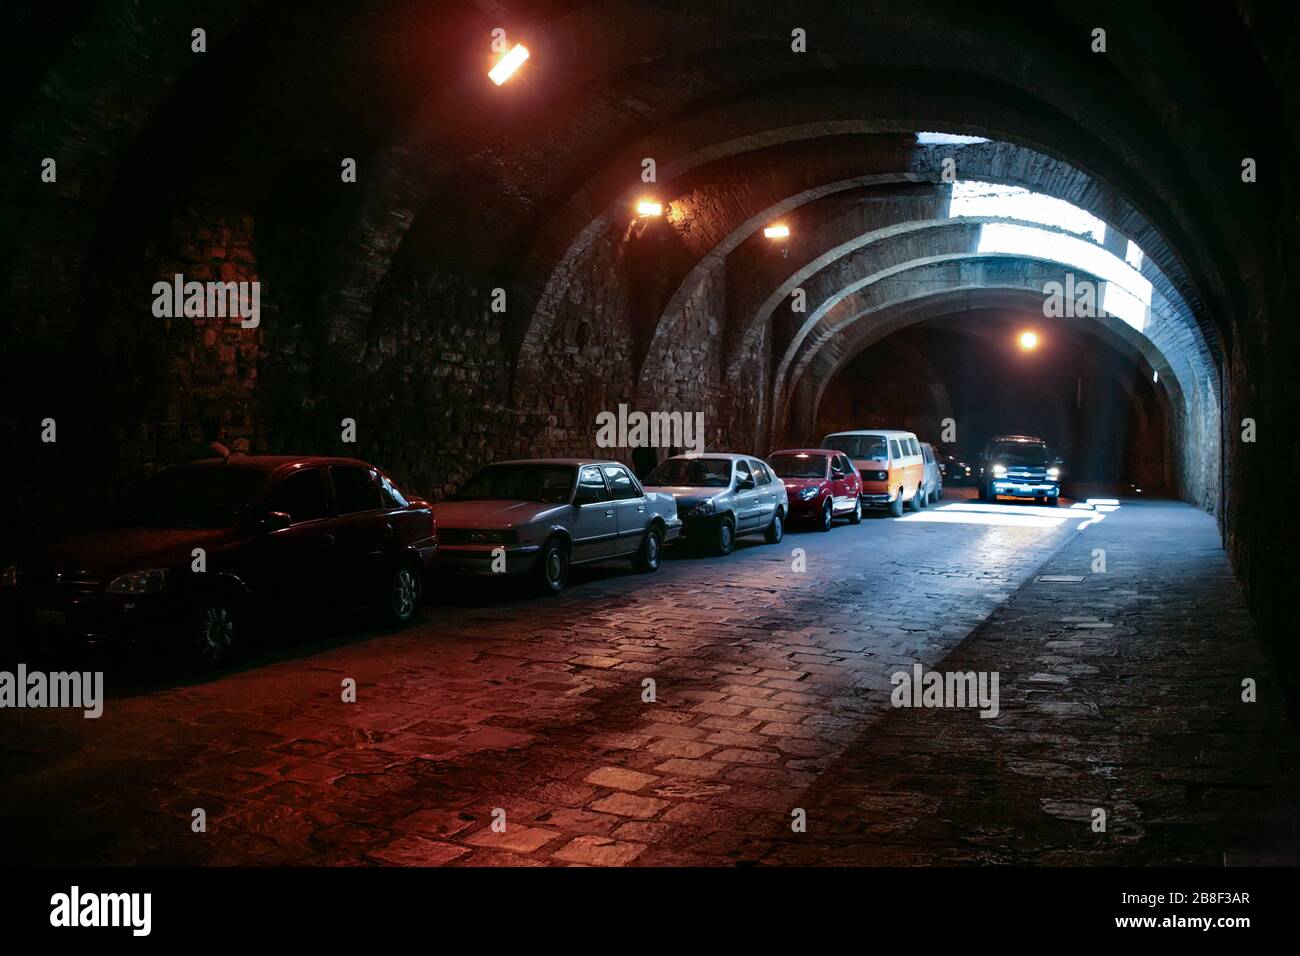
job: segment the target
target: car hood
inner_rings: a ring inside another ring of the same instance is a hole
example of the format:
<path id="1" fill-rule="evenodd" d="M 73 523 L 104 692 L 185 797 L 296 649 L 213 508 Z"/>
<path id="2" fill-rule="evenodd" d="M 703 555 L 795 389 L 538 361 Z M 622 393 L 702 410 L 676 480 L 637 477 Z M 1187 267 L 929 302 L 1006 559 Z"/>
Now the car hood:
<path id="1" fill-rule="evenodd" d="M 507 529 L 529 524 L 562 514 L 570 509 L 571 505 L 530 501 L 494 500 L 446 501 L 432 506 L 435 520 L 439 526 L 449 528 L 486 529 Z"/>
<path id="2" fill-rule="evenodd" d="M 704 488 L 696 486 L 657 486 L 644 488 L 648 493 L 659 493 L 671 496 L 675 501 L 680 513 L 704 501 L 721 497 L 727 495 L 730 489 L 722 488 Z"/>
<path id="3" fill-rule="evenodd" d="M 807 487 L 818 487 L 826 483 L 829 479 L 823 478 L 786 478 L 780 479 L 787 491 L 798 491 Z"/>
<path id="4" fill-rule="evenodd" d="M 60 571 L 102 576 L 136 570 L 172 567 L 190 562 L 192 548 L 199 547 L 210 549 L 227 541 L 232 533 L 227 529 L 156 528 L 123 526 L 90 529 L 73 533 L 32 549 L 18 564 L 26 571 L 36 573 Z"/>

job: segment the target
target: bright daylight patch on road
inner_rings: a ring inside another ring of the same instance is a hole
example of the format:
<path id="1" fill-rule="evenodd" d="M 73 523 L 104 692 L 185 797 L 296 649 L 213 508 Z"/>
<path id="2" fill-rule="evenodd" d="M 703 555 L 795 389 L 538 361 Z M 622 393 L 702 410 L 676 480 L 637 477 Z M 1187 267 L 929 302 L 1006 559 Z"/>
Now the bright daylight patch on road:
<path id="1" fill-rule="evenodd" d="M 962 523 L 1000 526 L 1055 528 L 1068 519 L 1068 515 L 1046 507 L 969 503 L 953 503 L 936 509 L 906 515 L 896 520 L 915 522 Z"/>

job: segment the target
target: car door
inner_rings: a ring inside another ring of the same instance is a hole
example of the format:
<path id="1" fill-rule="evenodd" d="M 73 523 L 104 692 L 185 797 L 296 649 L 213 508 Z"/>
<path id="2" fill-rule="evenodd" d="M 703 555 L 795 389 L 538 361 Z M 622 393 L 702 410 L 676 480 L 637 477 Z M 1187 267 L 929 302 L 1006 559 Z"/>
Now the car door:
<path id="1" fill-rule="evenodd" d="M 838 512 L 845 512 L 854 510 L 858 489 L 856 475 L 851 464 L 845 456 L 841 454 L 832 457 L 830 462 L 831 474 L 831 484 L 834 510 Z"/>
<path id="2" fill-rule="evenodd" d="M 640 548 L 642 539 L 650 517 L 644 493 L 636 481 L 624 466 L 617 464 L 601 466 L 616 513 L 618 535 L 611 553 L 615 555 L 623 555 L 635 552 Z"/>
<path id="3" fill-rule="evenodd" d="M 617 511 L 599 465 L 585 465 L 580 468 L 574 498 L 574 516 L 570 529 L 573 539 L 572 560 L 576 562 L 598 560 L 611 556 L 614 552 L 618 531 Z"/>
<path id="4" fill-rule="evenodd" d="M 766 528 L 770 522 L 775 511 L 779 500 L 778 485 L 769 469 L 763 462 L 751 459 L 748 463 L 755 478 L 758 503 L 758 527 Z"/>
<path id="5" fill-rule="evenodd" d="M 733 480 L 737 533 L 745 533 L 756 529 L 759 525 L 761 505 L 755 478 L 747 462 L 738 459 L 733 466 L 734 475 Z"/>
<path id="6" fill-rule="evenodd" d="M 286 475 L 268 492 L 264 510 L 268 513 L 278 512 L 288 516 L 288 525 L 266 532 L 264 555 L 259 574 L 266 603 L 276 609 L 300 608 L 316 604 L 331 594 L 334 583 L 330 575 L 335 559 L 336 540 L 330 517 L 326 485 L 321 467 L 305 466 Z"/>
<path id="7" fill-rule="evenodd" d="M 386 518 L 376 474 L 368 466 L 350 465 L 329 465 L 327 471 L 333 491 L 334 532 L 336 541 L 332 571 L 337 595 L 353 601 L 368 600 L 375 594 L 388 569 L 395 536 L 394 524 Z"/>
<path id="8" fill-rule="evenodd" d="M 925 466 L 918 440 L 913 436 L 908 436 L 901 441 L 907 456 L 905 469 L 907 474 L 906 486 L 912 494 L 925 483 Z"/>

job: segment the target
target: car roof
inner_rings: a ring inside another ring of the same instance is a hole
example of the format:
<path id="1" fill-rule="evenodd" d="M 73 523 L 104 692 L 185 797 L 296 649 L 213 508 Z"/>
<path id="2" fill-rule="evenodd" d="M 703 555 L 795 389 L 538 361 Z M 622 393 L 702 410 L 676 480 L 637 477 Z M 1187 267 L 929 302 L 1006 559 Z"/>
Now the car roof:
<path id="1" fill-rule="evenodd" d="M 368 468 L 375 467 L 368 463 L 354 458 L 322 456 L 260 455 L 233 454 L 227 458 L 214 457 L 181 464 L 174 467 L 189 469 L 223 468 L 228 469 L 248 469 L 266 472 L 273 472 L 285 467 L 312 464 L 322 464 L 353 465 Z"/>
<path id="2" fill-rule="evenodd" d="M 825 438 L 830 438 L 844 436 L 855 436 L 878 435 L 889 437 L 907 436 L 911 437 L 915 437 L 914 433 L 906 430 L 881 428 L 879 429 L 862 429 L 836 432 L 828 434 Z"/>
<path id="3" fill-rule="evenodd" d="M 994 436 L 988 440 L 991 442 L 1011 442 L 1034 443 L 1046 444 L 1045 440 L 1039 437 L 1034 436 L 1016 435 L 1001 435 L 999 436 Z"/>
<path id="4" fill-rule="evenodd" d="M 513 459 L 493 462 L 492 465 L 534 465 L 578 467 L 589 465 L 610 465 L 623 463 L 609 459 L 581 458 L 537 458 L 535 459 Z"/>
<path id="5" fill-rule="evenodd" d="M 720 452 L 701 452 L 699 453 L 685 453 L 674 456 L 666 460 L 684 459 L 688 460 L 709 458 L 726 459 L 734 461 L 741 460 L 756 459 L 760 460 L 759 456 L 751 454 Z"/>
<path id="6" fill-rule="evenodd" d="M 787 448 L 774 451 L 770 453 L 769 457 L 781 454 L 793 454 L 820 455 L 831 456 L 844 454 L 843 452 L 835 449 L 817 448 Z"/>

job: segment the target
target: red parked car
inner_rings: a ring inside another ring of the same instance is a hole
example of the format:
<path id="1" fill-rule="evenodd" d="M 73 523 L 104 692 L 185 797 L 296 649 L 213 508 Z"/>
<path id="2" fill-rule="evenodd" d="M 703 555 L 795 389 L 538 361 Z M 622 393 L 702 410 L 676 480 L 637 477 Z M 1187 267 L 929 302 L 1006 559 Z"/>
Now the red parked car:
<path id="1" fill-rule="evenodd" d="M 242 643 L 252 622 L 273 614 L 293 621 L 308 608 L 367 604 L 392 623 L 405 623 L 415 616 L 436 549 L 436 531 L 429 503 L 404 496 L 385 473 L 354 458 L 231 456 L 168 468 L 139 485 L 105 524 L 38 546 L 0 573 L 0 604 L 12 631 L 53 649 L 80 644 L 114 645 L 159 642 L 207 668 L 224 661 Z"/>
<path id="2" fill-rule="evenodd" d="M 862 486 L 861 477 L 845 454 L 834 449 L 809 449 L 786 449 L 774 452 L 767 460 L 774 473 L 783 481 L 789 498 L 790 520 L 813 521 L 821 531 L 829 531 L 836 518 L 846 518 L 855 525 L 862 520 L 861 496 Z"/>

